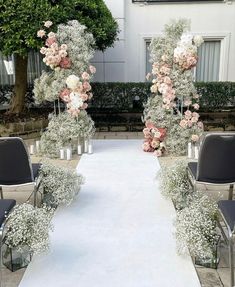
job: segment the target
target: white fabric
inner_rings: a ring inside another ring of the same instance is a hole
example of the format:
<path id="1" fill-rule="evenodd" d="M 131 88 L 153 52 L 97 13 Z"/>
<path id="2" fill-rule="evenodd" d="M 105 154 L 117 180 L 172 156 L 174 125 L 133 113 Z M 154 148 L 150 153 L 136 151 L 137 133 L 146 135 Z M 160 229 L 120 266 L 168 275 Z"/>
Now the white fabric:
<path id="1" fill-rule="evenodd" d="M 156 176 L 159 166 L 158 160 L 151 154 L 145 153 L 141 150 L 141 140 L 101 140 L 94 143 L 94 155 L 83 155 L 78 167 L 78 172 L 86 176 L 86 182 L 81 191 L 78 200 L 69 207 L 63 208 L 58 211 L 54 219 L 54 226 L 55 230 L 52 236 L 51 253 L 34 258 L 27 270 L 19 287 L 41 287 L 45 286 L 54 287 L 145 287 L 199 287 L 200 285 L 197 275 L 190 258 L 182 258 L 176 254 L 175 241 L 173 234 L 173 219 L 175 215 L 175 211 L 171 202 L 164 199 L 160 193 Z"/>

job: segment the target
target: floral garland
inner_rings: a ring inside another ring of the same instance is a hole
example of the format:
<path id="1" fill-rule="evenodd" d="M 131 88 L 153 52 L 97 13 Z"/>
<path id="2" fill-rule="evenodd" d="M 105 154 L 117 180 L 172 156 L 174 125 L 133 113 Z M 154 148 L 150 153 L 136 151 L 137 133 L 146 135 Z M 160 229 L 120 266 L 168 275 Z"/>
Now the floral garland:
<path id="1" fill-rule="evenodd" d="M 187 20 L 180 20 L 165 26 L 165 31 L 164 36 L 153 39 L 150 46 L 152 66 L 152 72 L 147 75 L 147 79 L 152 78 L 152 82 L 151 91 L 154 96 L 149 99 L 146 105 L 144 113 L 144 122 L 150 122 L 157 126 L 163 122 L 163 116 L 167 119 L 165 125 L 159 127 L 167 129 L 166 142 L 168 137 L 178 138 L 182 132 L 187 134 L 186 141 L 182 143 L 186 146 L 186 142 L 190 140 L 194 141 L 198 141 L 199 137 L 203 130 L 203 124 L 199 120 L 199 115 L 197 111 L 199 108 L 199 96 L 193 84 L 192 68 L 196 66 L 198 58 L 197 54 L 197 50 L 203 41 L 202 37 L 198 36 L 193 36 L 185 32 L 190 29 Z M 174 150 L 178 155 L 185 151 L 185 146 L 182 150 L 182 144 L 178 147 L 178 151 L 173 145 L 166 144 L 166 148 L 171 152 Z M 171 133 L 171 129 L 178 130 L 178 133 Z M 155 115 L 151 112 L 151 108 L 154 109 Z M 168 142 L 175 142 L 171 138 Z M 155 97 L 160 99 L 155 101 Z M 175 124 L 180 126 L 175 128 Z M 186 109 L 183 113 L 183 108 Z M 185 133 L 183 130 L 187 130 Z"/>

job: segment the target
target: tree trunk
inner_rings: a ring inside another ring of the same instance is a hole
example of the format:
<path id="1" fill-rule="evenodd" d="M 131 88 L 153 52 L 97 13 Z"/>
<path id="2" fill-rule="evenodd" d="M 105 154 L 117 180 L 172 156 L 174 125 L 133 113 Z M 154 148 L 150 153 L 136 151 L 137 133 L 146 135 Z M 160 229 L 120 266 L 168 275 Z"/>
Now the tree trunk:
<path id="1" fill-rule="evenodd" d="M 11 101 L 10 111 L 9 112 L 13 114 L 17 114 L 21 113 L 24 109 L 25 105 L 25 95 L 27 91 L 27 68 L 28 58 L 27 56 L 23 57 L 17 54 L 14 55 L 15 71 L 15 84 L 13 92 L 14 92 L 14 95 Z"/>

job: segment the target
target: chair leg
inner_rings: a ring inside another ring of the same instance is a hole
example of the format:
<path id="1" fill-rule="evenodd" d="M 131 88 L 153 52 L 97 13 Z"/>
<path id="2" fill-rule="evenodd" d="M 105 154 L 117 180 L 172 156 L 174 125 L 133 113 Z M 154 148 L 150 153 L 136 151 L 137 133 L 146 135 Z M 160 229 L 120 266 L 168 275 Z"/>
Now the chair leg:
<path id="1" fill-rule="evenodd" d="M 234 186 L 232 183 L 229 187 L 229 194 L 228 199 L 231 200 L 233 199 L 233 192 Z"/>
<path id="2" fill-rule="evenodd" d="M 230 269 L 230 286 L 233 287 L 234 287 L 234 262 L 233 247 L 233 239 L 232 235 L 229 239 L 229 253 Z"/>
<path id="3" fill-rule="evenodd" d="M 1 227 L 0 234 L 0 287 L 2 286 L 2 266 L 3 268 L 2 263 L 2 240 L 3 232 Z"/>
<path id="4" fill-rule="evenodd" d="M 3 198 L 3 191 L 1 186 L 0 188 L 0 196 L 2 200 Z"/>

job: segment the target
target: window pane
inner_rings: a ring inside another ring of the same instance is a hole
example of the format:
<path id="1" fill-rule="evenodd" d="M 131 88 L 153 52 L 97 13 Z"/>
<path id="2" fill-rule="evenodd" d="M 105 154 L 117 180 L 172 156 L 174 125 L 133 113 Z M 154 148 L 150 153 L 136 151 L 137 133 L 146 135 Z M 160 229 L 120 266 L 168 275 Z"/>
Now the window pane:
<path id="1" fill-rule="evenodd" d="M 217 40 L 213 41 L 205 41 L 200 47 L 198 52 L 199 60 L 196 69 L 196 81 L 206 81 L 204 82 L 213 81 L 219 81 L 220 58 L 221 41 Z"/>

